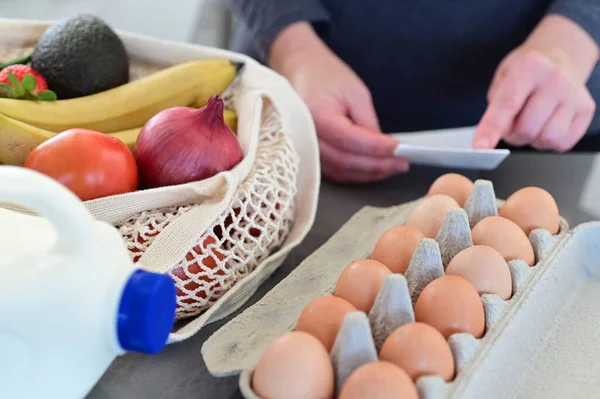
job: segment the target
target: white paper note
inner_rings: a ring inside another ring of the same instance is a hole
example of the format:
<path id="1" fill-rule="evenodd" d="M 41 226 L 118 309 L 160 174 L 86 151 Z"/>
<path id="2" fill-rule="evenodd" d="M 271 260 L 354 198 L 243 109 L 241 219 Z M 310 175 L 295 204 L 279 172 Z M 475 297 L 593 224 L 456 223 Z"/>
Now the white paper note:
<path id="1" fill-rule="evenodd" d="M 396 150 L 395 156 L 407 158 L 413 164 L 470 169 L 487 170 L 495 169 L 510 153 L 508 149 L 477 150 L 472 148 L 472 141 L 476 127 L 464 127 L 460 128 L 428 131 L 405 133 L 395 133 L 391 135 L 400 142 Z"/>

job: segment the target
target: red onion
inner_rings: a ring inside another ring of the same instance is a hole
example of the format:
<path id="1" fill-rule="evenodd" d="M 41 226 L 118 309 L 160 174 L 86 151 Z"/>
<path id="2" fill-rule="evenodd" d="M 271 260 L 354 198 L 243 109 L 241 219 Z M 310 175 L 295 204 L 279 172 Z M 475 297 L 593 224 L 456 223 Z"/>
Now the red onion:
<path id="1" fill-rule="evenodd" d="M 230 170 L 241 161 L 243 154 L 241 147 L 234 132 L 225 124 L 223 115 L 224 107 L 222 99 L 218 96 L 210 98 L 207 105 L 199 109 L 184 107 L 175 107 L 160 112 L 150 119 L 140 131 L 134 152 L 136 158 L 141 181 L 144 187 L 150 188 L 181 184 L 207 179 L 220 172 Z"/>

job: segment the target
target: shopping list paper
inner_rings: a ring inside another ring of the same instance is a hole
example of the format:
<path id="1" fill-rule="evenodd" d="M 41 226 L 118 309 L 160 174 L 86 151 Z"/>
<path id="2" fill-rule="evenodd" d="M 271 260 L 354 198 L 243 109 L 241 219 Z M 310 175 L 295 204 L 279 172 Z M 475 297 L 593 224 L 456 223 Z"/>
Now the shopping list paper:
<path id="1" fill-rule="evenodd" d="M 395 133 L 391 135 L 400 142 L 394 155 L 407 158 L 411 163 L 415 164 L 468 169 L 488 170 L 495 169 L 511 152 L 506 149 L 480 150 L 473 149 L 472 142 L 476 127 L 465 127 L 461 128 L 416 132 L 412 133 Z"/>

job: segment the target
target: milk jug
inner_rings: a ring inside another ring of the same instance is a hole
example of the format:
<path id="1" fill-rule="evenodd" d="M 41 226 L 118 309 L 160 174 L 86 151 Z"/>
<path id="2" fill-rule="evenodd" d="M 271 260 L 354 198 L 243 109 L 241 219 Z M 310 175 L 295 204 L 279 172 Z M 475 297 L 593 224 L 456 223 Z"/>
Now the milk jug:
<path id="1" fill-rule="evenodd" d="M 111 225 L 95 220 L 80 200 L 61 184 L 37 172 L 20 167 L 0 166 L 0 203 L 17 205 L 34 212 L 35 216 L 0 208 L 0 398 L 84 398 L 116 357 L 129 351 L 155 354 L 165 346 L 175 318 L 175 286 L 168 276 L 136 269 L 129 257 L 119 232 Z"/>

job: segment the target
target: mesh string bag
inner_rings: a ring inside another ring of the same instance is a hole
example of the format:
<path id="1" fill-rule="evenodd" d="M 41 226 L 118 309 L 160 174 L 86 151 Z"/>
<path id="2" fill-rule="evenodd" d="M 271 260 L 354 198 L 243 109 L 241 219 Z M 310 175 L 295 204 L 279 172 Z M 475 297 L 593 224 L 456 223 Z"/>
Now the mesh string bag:
<path id="1" fill-rule="evenodd" d="M 198 233 L 190 250 L 166 271 L 177 284 L 177 315 L 179 319 L 196 315 L 207 309 L 235 284 L 256 268 L 269 254 L 283 243 L 292 226 L 294 215 L 294 200 L 297 190 L 296 182 L 299 160 L 291 141 L 283 132 L 279 118 L 272 106 L 267 106 L 263 114 L 263 123 L 259 132 L 259 142 L 253 167 L 246 178 L 237 189 L 229 209 L 217 217 L 207 230 Z M 195 206 L 191 204 L 137 213 L 116 225 L 124 238 L 133 261 L 138 262 L 143 254 L 169 223 Z"/>

